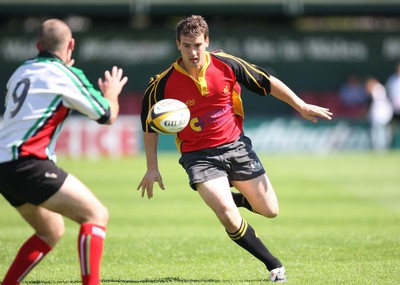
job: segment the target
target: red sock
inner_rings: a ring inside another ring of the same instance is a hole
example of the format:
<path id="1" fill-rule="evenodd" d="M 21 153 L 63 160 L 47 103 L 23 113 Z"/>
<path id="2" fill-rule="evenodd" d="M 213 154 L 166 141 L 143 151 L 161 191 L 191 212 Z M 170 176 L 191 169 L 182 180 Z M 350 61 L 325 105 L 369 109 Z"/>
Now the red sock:
<path id="1" fill-rule="evenodd" d="M 37 236 L 35 234 L 24 243 L 20 249 L 7 273 L 3 281 L 2 280 L 2 285 L 18 285 L 23 279 L 43 258 L 52 248 L 45 242 Z"/>
<path id="2" fill-rule="evenodd" d="M 93 224 L 86 223 L 81 226 L 78 239 L 78 248 L 80 260 L 81 273 L 82 277 L 82 285 L 100 285 L 100 268 L 102 255 L 105 236 L 105 227 L 98 226 Z"/>

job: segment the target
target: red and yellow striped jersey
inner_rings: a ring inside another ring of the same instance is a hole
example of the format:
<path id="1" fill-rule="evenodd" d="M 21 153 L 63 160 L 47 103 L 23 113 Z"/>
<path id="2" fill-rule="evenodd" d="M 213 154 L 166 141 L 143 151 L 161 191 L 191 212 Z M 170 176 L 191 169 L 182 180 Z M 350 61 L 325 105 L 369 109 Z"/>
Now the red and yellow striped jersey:
<path id="1" fill-rule="evenodd" d="M 177 147 L 180 152 L 189 152 L 217 146 L 234 141 L 239 137 L 242 131 L 242 124 L 244 115 L 240 92 L 242 86 L 260 95 L 267 95 L 270 91 L 269 74 L 263 69 L 231 55 L 221 52 L 206 52 L 206 63 L 201 70 L 198 79 L 193 78 L 179 65 L 181 58 L 155 77 L 151 78 L 143 98 L 141 116 L 143 132 L 154 132 L 149 126 L 146 120 L 148 112 L 155 103 L 166 98 L 172 98 L 184 102 L 190 110 L 191 114 L 190 122 L 186 128 L 176 134 Z"/>

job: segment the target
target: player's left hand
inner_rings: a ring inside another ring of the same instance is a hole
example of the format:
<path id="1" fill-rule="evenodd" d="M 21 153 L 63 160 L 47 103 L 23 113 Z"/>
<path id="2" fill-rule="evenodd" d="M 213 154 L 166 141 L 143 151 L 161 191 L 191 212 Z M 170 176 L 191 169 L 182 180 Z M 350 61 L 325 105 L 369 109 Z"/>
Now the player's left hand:
<path id="1" fill-rule="evenodd" d="M 315 123 L 318 121 L 316 117 L 320 117 L 325 119 L 330 120 L 332 119 L 333 113 L 327 108 L 322 107 L 310 104 L 304 104 L 306 105 L 302 107 L 300 111 L 299 111 L 304 118 L 310 121 Z"/>

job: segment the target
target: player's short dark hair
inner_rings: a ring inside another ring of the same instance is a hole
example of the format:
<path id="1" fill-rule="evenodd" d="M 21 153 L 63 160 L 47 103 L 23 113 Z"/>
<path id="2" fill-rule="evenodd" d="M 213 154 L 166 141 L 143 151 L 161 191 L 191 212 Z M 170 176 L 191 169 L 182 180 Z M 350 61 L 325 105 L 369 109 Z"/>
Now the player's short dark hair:
<path id="1" fill-rule="evenodd" d="M 197 37 L 203 34 L 205 38 L 208 38 L 209 34 L 209 30 L 208 25 L 204 18 L 202 16 L 196 15 L 192 15 L 182 20 L 177 24 L 176 31 L 176 38 L 179 42 L 181 36 L 192 37 Z"/>

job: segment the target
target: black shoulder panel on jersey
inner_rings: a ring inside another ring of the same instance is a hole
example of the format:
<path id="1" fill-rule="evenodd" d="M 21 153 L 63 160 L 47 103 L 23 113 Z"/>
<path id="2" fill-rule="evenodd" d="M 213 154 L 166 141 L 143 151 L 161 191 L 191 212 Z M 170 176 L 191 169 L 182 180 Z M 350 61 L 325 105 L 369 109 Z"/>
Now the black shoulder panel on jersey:
<path id="1" fill-rule="evenodd" d="M 217 59 L 228 65 L 235 75 L 237 81 L 249 90 L 256 93 L 260 95 L 265 95 L 270 93 L 271 89 L 269 75 L 267 71 L 257 65 L 251 64 L 239 58 L 223 52 L 218 51 L 210 53 L 212 57 Z"/>
<path id="2" fill-rule="evenodd" d="M 162 73 L 158 74 L 151 78 L 145 91 L 145 93 L 142 99 L 141 119 L 143 131 L 152 132 L 154 131 L 148 127 L 146 121 L 148 113 L 153 105 L 164 98 L 164 92 L 167 80 L 174 69 L 172 65 L 165 69 Z"/>

